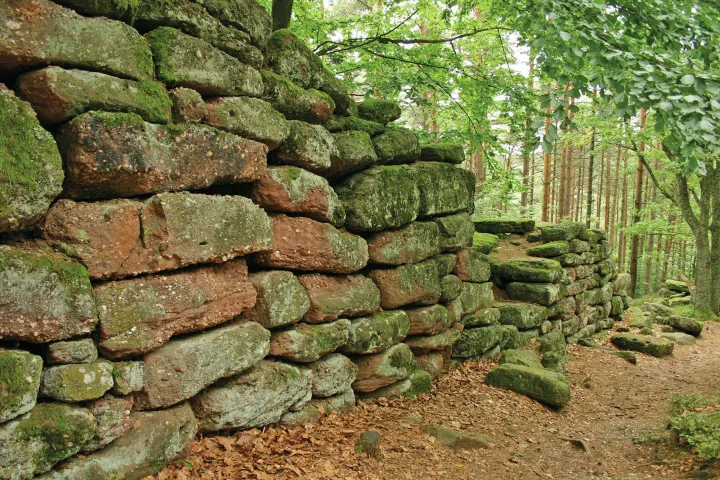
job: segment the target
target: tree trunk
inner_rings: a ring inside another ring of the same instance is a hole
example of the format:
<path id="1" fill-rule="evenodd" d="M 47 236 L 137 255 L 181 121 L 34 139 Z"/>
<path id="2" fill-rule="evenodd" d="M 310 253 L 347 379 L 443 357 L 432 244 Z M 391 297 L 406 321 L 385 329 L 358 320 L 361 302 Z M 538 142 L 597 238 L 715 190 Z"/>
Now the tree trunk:
<path id="1" fill-rule="evenodd" d="M 618 202 L 619 180 L 622 174 L 620 170 L 620 161 L 623 153 L 621 146 L 618 146 L 616 154 L 615 172 L 612 198 L 613 202 L 611 213 L 610 237 L 612 241 L 615 241 L 616 228 L 618 221 Z"/>
<path id="2" fill-rule="evenodd" d="M 549 221 L 550 188 L 551 159 L 550 152 L 544 152 L 543 189 L 541 219 L 545 222 Z M 547 107 L 546 111 L 545 128 L 545 133 L 547 134 L 550 124 L 550 107 Z"/>
<path id="3" fill-rule="evenodd" d="M 291 20 L 293 4 L 293 0 L 272 0 L 272 11 L 273 31 L 289 27 Z"/>
<path id="4" fill-rule="evenodd" d="M 638 270 L 638 264 L 640 249 L 640 236 L 637 234 L 633 234 L 631 242 L 630 267 L 631 287 L 630 285 L 631 296 L 635 297 L 637 292 Z M 640 213 L 642 206 L 643 182 L 643 172 L 644 170 L 642 161 L 638 157 L 636 172 L 636 178 L 634 203 L 633 226 L 641 221 Z M 644 130 L 646 119 L 646 110 L 642 108 L 641 113 L 640 128 Z M 644 149 L 644 143 L 639 146 L 641 156 Z"/>
<path id="5" fill-rule="evenodd" d="M 600 228 L 600 221 L 602 204 L 603 190 L 603 185 L 605 174 L 605 151 L 602 151 L 601 154 L 601 160 L 600 158 L 601 168 L 599 182 L 599 188 L 597 193 L 598 199 L 597 198 L 596 219 L 596 228 Z"/>
<path id="6" fill-rule="evenodd" d="M 626 155 L 623 162 L 623 182 L 621 214 L 622 220 L 622 229 L 620 232 L 619 247 L 620 245 L 620 271 L 624 270 L 626 255 L 626 243 L 627 237 L 624 230 L 627 226 L 628 188 L 628 175 L 626 174 L 628 165 L 628 156 Z"/>
<path id="7" fill-rule="evenodd" d="M 591 223 L 593 200 L 593 181 L 595 153 L 594 151 L 596 138 L 596 131 L 594 127 L 592 131 L 589 150 L 590 154 L 589 156 L 588 175 L 587 199 L 586 202 L 586 227 L 591 228 Z"/>

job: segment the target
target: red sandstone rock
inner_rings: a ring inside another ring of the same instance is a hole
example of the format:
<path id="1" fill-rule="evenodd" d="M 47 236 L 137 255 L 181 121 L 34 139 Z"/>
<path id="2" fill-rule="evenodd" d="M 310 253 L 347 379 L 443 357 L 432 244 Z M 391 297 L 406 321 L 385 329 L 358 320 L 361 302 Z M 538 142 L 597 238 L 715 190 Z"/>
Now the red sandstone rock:
<path id="1" fill-rule="evenodd" d="M 370 272 L 370 276 L 381 291 L 381 304 L 384 309 L 396 308 L 406 305 L 413 304 L 430 305 L 435 303 L 439 300 L 441 292 L 440 284 L 437 272 L 437 265 L 434 260 L 427 260 L 417 264 L 408 264 L 396 268 L 383 270 L 374 270 Z"/>
<path id="2" fill-rule="evenodd" d="M 351 317 L 369 315 L 377 311 L 380 307 L 380 292 L 371 279 L 361 275 L 334 276 L 319 274 L 307 274 L 299 277 L 300 281 L 305 288 L 310 299 L 310 307 L 303 320 L 309 323 L 321 323 L 337 319 L 342 316 Z"/>

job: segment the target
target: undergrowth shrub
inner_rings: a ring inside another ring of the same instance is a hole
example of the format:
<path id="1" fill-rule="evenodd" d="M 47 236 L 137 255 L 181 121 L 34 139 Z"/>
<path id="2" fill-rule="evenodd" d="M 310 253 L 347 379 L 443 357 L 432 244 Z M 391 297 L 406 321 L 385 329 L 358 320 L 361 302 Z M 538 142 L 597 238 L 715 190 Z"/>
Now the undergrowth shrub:
<path id="1" fill-rule="evenodd" d="M 670 427 L 677 436 L 681 444 L 686 444 L 702 459 L 707 460 L 720 458 L 720 395 L 713 397 L 708 397 L 694 393 L 692 394 L 677 394 L 672 396 L 670 402 Z"/>

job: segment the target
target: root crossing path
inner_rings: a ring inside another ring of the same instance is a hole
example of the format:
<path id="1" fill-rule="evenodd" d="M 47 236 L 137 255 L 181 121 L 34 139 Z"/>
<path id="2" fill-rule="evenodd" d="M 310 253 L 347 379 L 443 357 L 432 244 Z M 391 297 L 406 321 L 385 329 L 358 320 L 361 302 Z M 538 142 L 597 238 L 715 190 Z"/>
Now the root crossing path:
<path id="1" fill-rule="evenodd" d="M 676 345 L 674 355 L 661 359 L 639 354 L 637 366 L 615 356 L 604 345 L 598 348 L 570 347 L 567 376 L 572 386 L 572 401 L 563 411 L 553 411 L 523 396 L 483 384 L 485 373 L 494 366 L 491 362 L 470 362 L 439 380 L 434 393 L 412 400 L 385 400 L 362 402 L 354 413 L 346 415 L 331 414 L 316 424 L 293 428 L 276 427 L 196 440 L 187 459 L 160 471 L 156 479 L 300 478 L 305 479 L 571 479 L 720 478 L 716 465 L 699 471 L 701 465 L 687 452 L 674 446 L 666 429 L 669 397 L 675 393 L 716 393 L 720 384 L 720 324 L 709 321 L 696 346 Z M 436 424 L 466 432 L 476 432 L 493 438 L 494 444 L 490 449 L 453 450 L 425 433 L 424 424 Z M 380 432 L 382 460 L 353 453 L 354 442 L 364 430 Z"/>

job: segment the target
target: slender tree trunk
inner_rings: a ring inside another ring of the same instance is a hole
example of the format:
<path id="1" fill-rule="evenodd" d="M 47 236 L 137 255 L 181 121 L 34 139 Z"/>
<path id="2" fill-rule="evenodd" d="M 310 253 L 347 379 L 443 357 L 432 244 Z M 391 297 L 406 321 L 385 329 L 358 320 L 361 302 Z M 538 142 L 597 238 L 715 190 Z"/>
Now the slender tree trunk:
<path id="1" fill-rule="evenodd" d="M 563 221 L 566 216 L 566 181 L 568 173 L 567 168 L 567 142 L 566 138 L 563 138 L 560 162 L 560 169 L 559 186 L 557 198 L 557 209 L 559 221 Z"/>
<path id="2" fill-rule="evenodd" d="M 549 221 L 550 184 L 551 162 L 550 152 L 544 152 L 544 159 L 543 185 L 541 219 L 545 222 Z M 550 107 L 547 107 L 546 111 L 545 128 L 545 133 L 548 134 L 550 123 Z"/>
<path id="3" fill-rule="evenodd" d="M 620 238 L 619 242 L 620 248 L 620 270 L 624 271 L 626 256 L 626 250 L 627 236 L 624 230 L 627 228 L 628 218 L 627 212 L 628 208 L 628 175 L 626 174 L 628 165 L 628 156 L 625 154 L 623 161 L 623 178 L 622 201 L 621 211 L 622 223 L 622 229 L 620 232 Z"/>
<path id="4" fill-rule="evenodd" d="M 602 151 L 600 160 L 601 166 L 599 181 L 599 186 L 597 194 L 598 198 L 597 200 L 596 217 L 596 228 L 600 228 L 601 211 L 602 207 L 603 189 L 603 185 L 605 177 L 605 151 Z"/>
<path id="5" fill-rule="evenodd" d="M 535 184 L 536 164 L 536 160 L 535 151 L 531 155 L 531 171 L 529 185 L 529 204 L 530 206 L 534 205 L 534 196 Z"/>
<path id="6" fill-rule="evenodd" d="M 637 234 L 633 234 L 631 244 L 630 262 L 631 292 L 631 296 L 635 297 L 637 292 L 638 270 L 638 262 L 640 251 L 640 236 Z M 640 213 L 642 206 L 643 182 L 643 162 L 638 158 L 636 172 L 636 179 L 634 203 L 633 226 L 641 221 Z M 643 107 L 641 110 L 640 129 L 644 129 L 646 120 L 646 111 Z M 641 144 L 639 148 L 641 153 L 644 151 L 644 144 Z"/>
<path id="7" fill-rule="evenodd" d="M 665 243 L 665 247 L 664 252 L 662 272 L 661 280 L 661 284 L 663 287 L 668 277 L 668 266 L 671 256 L 674 237 L 674 234 L 668 234 Z M 668 220 L 668 221 L 672 229 L 674 226 L 676 219 L 675 215 L 670 214 Z"/>
<path id="8" fill-rule="evenodd" d="M 621 176 L 620 167 L 620 162 L 622 154 L 622 147 L 618 146 L 616 154 L 615 170 L 612 200 L 613 198 L 613 204 L 611 210 L 610 238 L 614 241 L 615 237 L 618 218 L 618 202 L 619 180 Z"/>
<path id="9" fill-rule="evenodd" d="M 608 150 L 608 155 L 606 172 L 605 187 L 605 201 L 604 224 L 604 230 L 609 232 L 610 226 L 610 206 L 611 184 L 611 174 L 612 154 L 610 150 Z"/>
<path id="10" fill-rule="evenodd" d="M 596 134 L 596 130 L 594 127 L 592 130 L 589 151 L 588 178 L 587 182 L 588 182 L 586 202 L 586 227 L 590 229 L 593 207 L 593 180 L 595 156 L 594 147 L 595 149 Z"/>
<path id="11" fill-rule="evenodd" d="M 273 31 L 289 27 L 291 20 L 293 4 L 293 0 L 272 0 L 272 11 Z"/>

